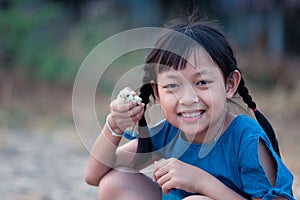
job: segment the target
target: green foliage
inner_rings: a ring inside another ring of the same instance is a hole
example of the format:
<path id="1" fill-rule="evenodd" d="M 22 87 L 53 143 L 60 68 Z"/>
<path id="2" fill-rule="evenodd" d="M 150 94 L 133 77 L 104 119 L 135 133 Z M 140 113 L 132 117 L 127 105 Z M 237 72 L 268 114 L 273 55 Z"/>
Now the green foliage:
<path id="1" fill-rule="evenodd" d="M 54 34 L 55 30 L 51 24 L 58 20 L 62 15 L 62 11 L 58 5 L 53 4 L 49 5 L 37 4 L 38 3 L 33 1 L 27 2 L 15 0 L 10 2 L 9 7 L 0 13 L 0 32 L 2 36 L 0 40 L 3 50 L 4 63 L 2 63 L 2 66 L 10 69 L 19 68 L 27 72 L 29 77 L 33 79 L 40 79 L 53 80 L 53 72 L 58 73 L 62 70 L 58 66 L 65 63 L 61 63 L 61 59 L 54 54 L 58 48 L 56 40 L 60 39 Z"/>
<path id="2" fill-rule="evenodd" d="M 106 13 L 102 16 L 84 16 L 78 21 L 74 21 L 72 14 L 67 8 L 60 4 L 47 1 L 30 0 L 32 1 L 11 0 L 7 8 L 0 10 L 0 68 L 6 68 L 12 70 L 20 70 L 24 72 L 30 80 L 37 81 L 63 83 L 69 84 L 73 83 L 74 77 L 82 61 L 89 51 L 112 32 L 112 27 L 116 27 L 115 23 L 111 23 L 115 18 L 107 19 L 111 15 Z"/>

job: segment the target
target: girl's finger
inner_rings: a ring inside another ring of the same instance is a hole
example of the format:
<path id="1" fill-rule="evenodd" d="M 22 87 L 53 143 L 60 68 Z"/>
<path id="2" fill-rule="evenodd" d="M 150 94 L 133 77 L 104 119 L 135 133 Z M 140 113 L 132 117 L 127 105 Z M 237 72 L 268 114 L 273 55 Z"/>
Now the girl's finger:
<path id="1" fill-rule="evenodd" d="M 115 123 L 118 124 L 118 125 L 126 128 L 132 125 L 133 125 L 134 121 L 129 117 L 128 116 L 122 117 L 118 116 L 120 117 L 115 117 L 114 119 L 114 116 L 113 116 Z"/>
<path id="2" fill-rule="evenodd" d="M 159 161 L 155 161 L 154 164 L 153 179 L 155 181 L 156 181 L 162 176 L 168 172 L 167 163 L 168 163 L 167 160 L 163 159 Z"/>
<path id="3" fill-rule="evenodd" d="M 133 108 L 136 107 L 137 103 L 136 101 L 132 101 L 126 104 L 122 104 L 118 103 L 118 102 L 116 99 L 112 101 L 110 105 L 110 110 L 112 111 L 116 111 L 121 113 L 123 112 L 127 112 Z"/>
<path id="4" fill-rule="evenodd" d="M 138 122 L 142 117 L 144 113 L 144 111 L 141 112 L 131 117 L 132 121 L 134 122 Z"/>
<path id="5" fill-rule="evenodd" d="M 134 118 L 136 115 L 142 115 L 144 112 L 144 104 L 142 104 L 140 105 L 135 107 L 130 110 L 129 109 L 130 117 Z"/>
<path id="6" fill-rule="evenodd" d="M 154 167 L 153 180 L 157 181 L 157 182 L 160 186 L 165 194 L 168 194 L 174 186 L 171 175 L 169 173 L 170 168 L 172 163 L 176 161 L 177 159 L 172 158 L 170 159 L 163 159 L 159 161 L 154 162 Z"/>
<path id="7" fill-rule="evenodd" d="M 177 159 L 173 158 L 168 158 L 170 159 L 162 159 L 154 163 L 154 170 L 157 169 L 158 169 L 169 166 L 170 165 L 174 162 L 176 162 Z"/>
<path id="8" fill-rule="evenodd" d="M 160 187 L 164 187 L 163 186 L 166 182 L 170 181 L 171 178 L 169 173 L 166 173 L 162 175 L 163 176 L 158 177 L 156 181 Z"/>
<path id="9" fill-rule="evenodd" d="M 142 112 L 144 112 L 144 103 L 143 105 L 137 106 L 132 107 L 127 105 L 112 105 L 111 107 L 111 111 L 110 111 L 113 117 L 119 116 L 117 117 L 120 118 L 129 118 L 133 117 L 138 114 Z"/>
<path id="10" fill-rule="evenodd" d="M 170 178 L 169 180 L 164 183 L 161 187 L 163 193 L 164 192 L 166 194 L 171 193 L 169 192 L 173 189 L 171 188 L 175 188 L 174 185 L 174 184 Z"/>

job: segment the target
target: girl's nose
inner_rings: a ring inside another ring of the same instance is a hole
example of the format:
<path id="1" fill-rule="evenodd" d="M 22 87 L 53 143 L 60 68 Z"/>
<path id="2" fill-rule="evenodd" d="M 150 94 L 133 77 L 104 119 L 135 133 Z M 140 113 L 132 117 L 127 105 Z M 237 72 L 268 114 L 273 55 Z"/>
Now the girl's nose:
<path id="1" fill-rule="evenodd" d="M 194 103 L 198 103 L 199 102 L 199 98 L 198 97 L 193 89 L 189 88 L 190 89 L 184 89 L 182 96 L 179 99 L 179 104 L 186 105 L 190 105 Z"/>

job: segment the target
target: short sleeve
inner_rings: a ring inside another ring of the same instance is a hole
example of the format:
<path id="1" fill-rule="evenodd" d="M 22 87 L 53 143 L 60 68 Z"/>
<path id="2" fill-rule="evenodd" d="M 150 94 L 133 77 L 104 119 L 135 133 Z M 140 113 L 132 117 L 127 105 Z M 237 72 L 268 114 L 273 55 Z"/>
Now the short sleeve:
<path id="1" fill-rule="evenodd" d="M 272 199 L 283 196 L 290 200 L 294 199 L 292 191 L 292 187 L 293 177 L 292 175 L 273 149 L 271 144 L 268 138 L 264 132 L 261 128 L 256 126 L 255 129 L 250 127 L 245 130 L 241 138 L 240 144 L 240 148 L 238 156 L 238 166 L 242 184 L 243 191 L 248 194 L 253 198 L 262 198 L 266 200 Z M 259 147 L 259 141 L 263 141 L 267 148 L 272 155 L 276 163 L 277 176 L 275 184 L 273 188 L 260 162 L 258 149 Z"/>
<path id="2" fill-rule="evenodd" d="M 137 132 L 133 132 L 130 130 L 125 130 L 124 135 L 123 135 L 126 139 L 131 140 L 137 139 L 138 135 L 138 133 Z"/>
<path id="3" fill-rule="evenodd" d="M 157 134 L 162 131 L 163 131 L 164 128 L 166 124 L 168 124 L 166 120 L 163 120 L 154 125 L 148 128 L 150 136 L 151 137 L 155 136 Z M 134 131 L 133 133 L 132 130 L 126 129 L 124 133 L 124 137 L 129 140 L 137 139 L 138 137 L 138 132 Z"/>
<path id="4" fill-rule="evenodd" d="M 170 144 L 178 133 L 178 128 L 177 128 L 173 126 L 168 122 L 165 119 L 148 128 L 151 139 L 152 145 L 152 152 L 153 152 L 161 156 L 164 156 L 167 149 L 172 148 Z M 131 140 L 135 139 L 139 136 L 137 132 L 133 132 L 130 130 L 125 130 L 124 135 L 125 138 Z"/>

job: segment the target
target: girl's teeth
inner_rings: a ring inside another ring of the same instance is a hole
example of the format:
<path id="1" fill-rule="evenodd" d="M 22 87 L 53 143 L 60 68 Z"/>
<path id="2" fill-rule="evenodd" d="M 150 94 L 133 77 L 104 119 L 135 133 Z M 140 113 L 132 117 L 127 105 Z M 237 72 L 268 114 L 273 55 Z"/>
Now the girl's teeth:
<path id="1" fill-rule="evenodd" d="M 196 112 L 194 113 L 182 113 L 183 118 L 184 117 L 188 117 L 186 118 L 191 117 L 195 117 L 200 116 L 201 113 L 200 112 Z"/>

